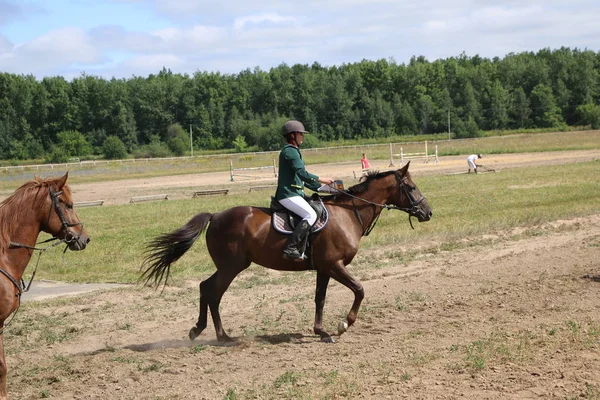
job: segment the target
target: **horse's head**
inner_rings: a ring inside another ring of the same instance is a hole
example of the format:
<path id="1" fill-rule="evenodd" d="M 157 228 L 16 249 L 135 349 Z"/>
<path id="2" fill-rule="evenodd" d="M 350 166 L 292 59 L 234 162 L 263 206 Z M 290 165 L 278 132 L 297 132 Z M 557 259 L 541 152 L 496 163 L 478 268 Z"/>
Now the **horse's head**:
<path id="1" fill-rule="evenodd" d="M 421 222 L 430 220 L 432 216 L 432 211 L 425 198 L 411 178 L 408 169 L 410 162 L 408 162 L 405 166 L 396 171 L 396 178 L 398 185 L 398 198 L 395 205 L 412 216 L 416 217 Z"/>
<path id="2" fill-rule="evenodd" d="M 48 197 L 45 204 L 47 205 L 47 216 L 42 224 L 42 230 L 67 243 L 69 249 L 74 251 L 83 250 L 91 240 L 75 211 L 73 205 L 73 200 L 70 188 L 66 183 L 68 176 L 68 171 L 63 177 L 45 181 L 48 185 Z"/>

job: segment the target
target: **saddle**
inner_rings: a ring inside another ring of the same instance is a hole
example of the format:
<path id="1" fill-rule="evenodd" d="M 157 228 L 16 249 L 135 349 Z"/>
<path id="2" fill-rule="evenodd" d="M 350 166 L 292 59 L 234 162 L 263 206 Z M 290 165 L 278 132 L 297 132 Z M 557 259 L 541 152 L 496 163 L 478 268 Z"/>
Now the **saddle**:
<path id="1" fill-rule="evenodd" d="M 272 226 L 277 231 L 284 234 L 292 234 L 297 224 L 300 222 L 301 218 L 284 207 L 272 196 L 271 201 L 270 208 L 272 212 Z M 310 234 L 318 232 L 326 226 L 329 216 L 328 212 L 320 197 L 316 192 L 310 197 L 305 196 L 305 199 L 309 204 L 317 213 L 317 220 L 313 226 L 311 227 Z"/>

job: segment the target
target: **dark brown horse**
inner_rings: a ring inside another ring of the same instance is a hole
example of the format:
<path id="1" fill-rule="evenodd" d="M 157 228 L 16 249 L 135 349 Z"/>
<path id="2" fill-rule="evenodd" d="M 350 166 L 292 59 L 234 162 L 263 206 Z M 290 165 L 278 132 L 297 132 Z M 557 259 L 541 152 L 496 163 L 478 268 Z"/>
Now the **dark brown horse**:
<path id="1" fill-rule="evenodd" d="M 43 249 L 36 248 L 36 242 L 40 231 L 47 232 L 60 242 L 66 243 L 71 250 L 83 250 L 90 240 L 73 207 L 73 201 L 70 189 L 66 184 L 68 173 L 62 177 L 43 180 L 39 178 L 24 184 L 0 204 L 0 400 L 7 399 L 6 381 L 7 367 L 5 360 L 3 337 L 4 324 L 10 314 L 18 308 L 24 288 L 22 277 L 34 251 Z"/>
<path id="2" fill-rule="evenodd" d="M 383 209 L 395 209 L 404 211 L 421 221 L 428 221 L 432 215 L 431 209 L 410 177 L 408 165 L 396 171 L 371 172 L 358 184 L 343 192 L 325 199 L 330 218 L 324 229 L 312 238 L 311 261 L 297 262 L 283 258 L 282 253 L 287 237 L 273 229 L 271 223 L 271 211 L 266 208 L 245 206 L 235 207 L 215 214 L 203 213 L 197 214 L 183 227 L 170 233 L 159 236 L 148 244 L 148 256 L 142 265 L 142 279 L 147 284 L 159 285 L 168 280 L 171 264 L 177 260 L 187 251 L 206 228 L 206 244 L 217 270 L 213 275 L 200 284 L 200 310 L 197 325 L 190 330 L 189 336 L 193 341 L 207 326 L 207 314 L 209 307 L 214 324 L 218 341 L 230 340 L 222 326 L 219 310 L 221 298 L 234 278 L 253 262 L 271 269 L 285 271 L 299 271 L 313 269 L 317 272 L 315 301 L 316 305 L 314 333 L 327 343 L 334 340 L 322 327 L 322 315 L 328 283 L 331 277 L 354 292 L 354 301 L 346 319 L 338 324 L 338 335 L 342 334 L 355 322 L 364 293 L 361 283 L 351 275 L 346 267 L 352 260 L 358 251 L 360 239 L 372 229 Z"/>

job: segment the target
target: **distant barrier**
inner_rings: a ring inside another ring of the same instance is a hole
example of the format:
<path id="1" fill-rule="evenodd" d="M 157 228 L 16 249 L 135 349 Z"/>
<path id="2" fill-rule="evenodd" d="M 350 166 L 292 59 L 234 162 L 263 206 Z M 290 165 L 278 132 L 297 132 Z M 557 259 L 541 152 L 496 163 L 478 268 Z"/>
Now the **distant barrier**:
<path id="1" fill-rule="evenodd" d="M 371 170 L 373 168 L 364 168 L 366 169 L 362 169 L 359 171 L 355 171 L 353 170 L 354 179 L 355 179 L 359 178 L 363 176 Z M 357 172 L 358 172 L 360 176 L 357 177 Z"/>
<path id="2" fill-rule="evenodd" d="M 163 200 L 167 200 L 169 199 L 167 194 L 155 194 L 157 195 L 153 195 L 137 196 L 131 197 L 130 202 L 132 204 L 140 202 L 151 201 Z"/>
<path id="3" fill-rule="evenodd" d="M 277 185 L 273 184 L 274 185 L 268 185 L 254 186 L 250 186 L 249 188 L 249 192 L 253 191 L 254 190 L 259 190 L 272 189 L 276 188 Z"/>
<path id="4" fill-rule="evenodd" d="M 75 201 L 74 206 L 78 208 L 84 207 L 101 206 L 104 204 L 104 200 L 97 200 L 95 201 L 76 202 Z"/>
<path id="5" fill-rule="evenodd" d="M 430 157 L 434 159 L 434 163 L 439 163 L 438 154 L 438 148 L 436 144 L 435 151 L 434 155 L 429 156 L 428 149 L 428 145 L 426 140 L 424 152 L 404 153 L 403 148 L 404 147 L 400 147 L 400 153 L 393 153 L 393 144 L 391 143 L 389 144 L 390 162 L 390 167 L 395 166 L 394 161 L 394 157 L 400 157 L 400 167 L 407 161 L 414 159 L 425 159 L 424 163 L 428 163 Z"/>
<path id="6" fill-rule="evenodd" d="M 207 190 L 195 191 L 193 194 L 192 198 L 196 198 L 204 196 L 217 195 L 227 195 L 229 191 L 229 189 L 215 189 L 213 190 Z"/>
<path id="7" fill-rule="evenodd" d="M 272 170 L 273 177 L 277 178 L 277 169 L 275 159 L 273 159 L 273 164 L 268 166 L 251 167 L 243 168 L 233 168 L 233 161 L 230 161 L 230 181 L 234 182 L 234 177 L 239 177 L 243 178 L 256 179 L 264 178 L 264 171 L 261 176 L 259 171 Z"/>

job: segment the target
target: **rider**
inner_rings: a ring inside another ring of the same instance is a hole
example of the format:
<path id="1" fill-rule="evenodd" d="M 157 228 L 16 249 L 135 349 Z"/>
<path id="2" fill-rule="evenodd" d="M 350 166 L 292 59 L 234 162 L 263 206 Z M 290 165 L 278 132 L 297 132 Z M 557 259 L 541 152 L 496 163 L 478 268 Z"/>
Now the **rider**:
<path id="1" fill-rule="evenodd" d="M 469 165 L 468 173 L 470 173 L 471 169 L 472 167 L 473 169 L 475 174 L 477 174 L 477 166 L 475 162 L 477 159 L 481 159 L 482 158 L 482 154 L 473 154 L 467 157 L 467 159 L 468 167 Z"/>
<path id="2" fill-rule="evenodd" d="M 318 183 L 331 184 L 335 181 L 328 177 L 319 177 L 307 172 L 299 148 L 304 140 L 304 134 L 308 133 L 301 122 L 294 120 L 290 120 L 283 125 L 282 134 L 287 142 L 281 151 L 279 157 L 278 185 L 275 197 L 283 207 L 303 218 L 296 226 L 294 231 L 288 241 L 283 252 L 284 257 L 298 261 L 303 261 L 303 255 L 299 249 L 310 229 L 317 219 L 317 214 L 304 198 L 304 186 L 316 191 L 319 187 Z"/>

